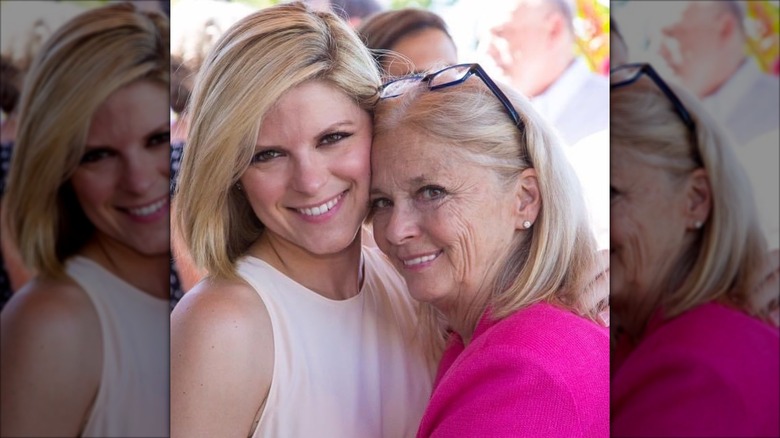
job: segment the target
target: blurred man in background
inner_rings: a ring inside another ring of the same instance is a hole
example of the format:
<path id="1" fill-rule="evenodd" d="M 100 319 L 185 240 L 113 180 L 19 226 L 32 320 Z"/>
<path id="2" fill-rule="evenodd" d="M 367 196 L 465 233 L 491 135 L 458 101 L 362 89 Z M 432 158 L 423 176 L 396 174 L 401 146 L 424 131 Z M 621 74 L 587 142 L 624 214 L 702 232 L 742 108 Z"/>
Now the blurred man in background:
<path id="1" fill-rule="evenodd" d="M 530 98 L 536 107 L 558 130 L 569 145 L 575 145 L 580 139 L 609 128 L 609 88 L 607 79 L 591 71 L 584 60 L 577 57 L 575 53 L 576 38 L 573 24 L 574 0 L 512 0 L 506 2 L 506 9 L 492 21 L 487 51 L 508 82 Z"/>

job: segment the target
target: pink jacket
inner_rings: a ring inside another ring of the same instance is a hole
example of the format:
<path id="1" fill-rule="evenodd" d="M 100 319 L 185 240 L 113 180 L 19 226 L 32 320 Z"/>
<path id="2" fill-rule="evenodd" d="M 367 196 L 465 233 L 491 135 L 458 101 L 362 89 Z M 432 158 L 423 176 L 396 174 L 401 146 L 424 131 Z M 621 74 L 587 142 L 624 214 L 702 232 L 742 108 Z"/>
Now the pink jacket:
<path id="1" fill-rule="evenodd" d="M 778 330 L 737 310 L 715 303 L 709 303 L 698 307 L 670 320 L 664 321 L 658 317 L 651 320 L 642 339 L 624 359 L 613 363 L 616 370 L 612 382 L 612 432 L 614 436 L 729 436 L 780 436 L 780 339 Z"/>
<path id="2" fill-rule="evenodd" d="M 418 437 L 566 437 L 607 437 L 609 433 L 609 335 L 607 329 L 567 311 L 541 302 L 497 322 L 484 315 L 477 326 L 470 344 L 465 348 L 459 335 L 453 334 L 439 366 L 433 393 L 418 431 Z"/>

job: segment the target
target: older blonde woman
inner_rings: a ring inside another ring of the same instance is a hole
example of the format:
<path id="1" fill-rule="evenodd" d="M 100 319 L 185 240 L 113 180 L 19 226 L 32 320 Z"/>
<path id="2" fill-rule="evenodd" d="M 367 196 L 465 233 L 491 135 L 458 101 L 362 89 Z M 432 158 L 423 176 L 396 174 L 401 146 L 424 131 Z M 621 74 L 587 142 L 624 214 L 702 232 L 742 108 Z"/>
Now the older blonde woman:
<path id="1" fill-rule="evenodd" d="M 37 271 L 37 276 L 12 297 L 0 316 L 0 398 L 1 436 L 165 436 L 168 432 L 168 317 L 169 261 L 168 202 L 169 154 L 167 21 L 161 16 L 139 12 L 129 4 L 102 7 L 79 15 L 55 32 L 40 50 L 26 78 L 22 94 L 16 147 L 10 170 L 3 221 L 7 224 L 26 264 Z"/>
<path id="2" fill-rule="evenodd" d="M 776 283 L 773 291 L 761 287 L 767 251 L 747 177 L 733 153 L 729 140 L 690 95 L 668 85 L 649 64 L 628 64 L 612 71 L 611 118 L 611 202 L 612 296 L 616 347 L 614 352 L 612 386 L 612 433 L 621 436 L 778 436 L 780 387 L 779 374 L 780 337 L 765 313 L 771 300 L 777 301 Z"/>
<path id="3" fill-rule="evenodd" d="M 300 3 L 268 8 L 240 20 L 219 39 L 201 68 L 190 102 L 190 129 L 176 194 L 177 210 L 174 218 L 196 264 L 210 275 L 187 293 L 172 314 L 171 352 L 172 362 L 172 436 L 177 437 L 206 436 L 235 437 L 406 437 L 414 433 L 430 392 L 433 371 L 425 354 L 436 350 L 424 345 L 412 302 L 404 292 L 403 281 L 377 249 L 362 246 L 360 230 L 368 209 L 369 159 L 372 131 L 371 114 L 380 78 L 369 52 L 350 28 L 334 14 L 313 12 Z"/>
<path id="4" fill-rule="evenodd" d="M 416 436 L 608 437 L 609 433 L 609 335 L 596 321 L 599 298 L 591 283 L 596 264 L 596 244 L 590 230 L 579 184 L 554 134 L 524 98 L 500 89 L 476 63 L 450 67 L 431 74 L 408 77 L 385 85 L 375 115 L 371 194 L 372 218 L 377 244 L 403 275 L 412 297 L 425 303 L 430 319 L 445 318 L 450 329 L 448 347 L 439 365 L 434 391 Z"/>

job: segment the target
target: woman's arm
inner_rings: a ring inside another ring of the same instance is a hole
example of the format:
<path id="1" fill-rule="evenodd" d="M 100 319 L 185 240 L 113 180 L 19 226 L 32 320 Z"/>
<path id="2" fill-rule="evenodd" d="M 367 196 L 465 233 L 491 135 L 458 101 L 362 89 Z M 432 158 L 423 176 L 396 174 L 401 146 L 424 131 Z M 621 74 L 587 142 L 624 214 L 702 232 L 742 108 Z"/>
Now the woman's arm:
<path id="1" fill-rule="evenodd" d="M 492 347 L 484 351 L 485 360 L 451 371 L 447 381 L 443 380 L 435 390 L 418 432 L 418 438 L 427 437 L 482 436 L 527 438 L 536 437 L 583 437 L 582 415 L 577 408 L 577 403 L 565 381 L 545 368 L 518 355 L 510 349 Z M 605 406 L 604 431 L 608 428 L 607 408 Z"/>
<path id="2" fill-rule="evenodd" d="M 271 382 L 274 361 L 272 327 L 268 313 L 260 297 L 252 288 L 245 284 L 206 280 L 188 292 L 176 307 L 171 317 L 171 437 L 239 437 L 244 438 L 248 436 L 260 408 L 264 404 Z"/>
<path id="3" fill-rule="evenodd" d="M 102 345 L 100 325 L 97 313 L 86 294 L 75 285 L 41 281 L 36 279 L 19 291 L 9 302 L 0 316 L 0 436 L 78 436 L 83 428 L 99 387 L 102 365 Z"/>

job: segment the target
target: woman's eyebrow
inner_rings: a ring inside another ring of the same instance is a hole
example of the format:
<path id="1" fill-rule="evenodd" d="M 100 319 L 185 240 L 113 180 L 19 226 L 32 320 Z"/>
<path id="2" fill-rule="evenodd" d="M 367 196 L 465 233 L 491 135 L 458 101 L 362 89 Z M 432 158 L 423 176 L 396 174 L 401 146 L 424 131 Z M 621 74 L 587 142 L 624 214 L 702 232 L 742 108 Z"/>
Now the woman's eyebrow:
<path id="1" fill-rule="evenodd" d="M 355 124 L 353 120 L 346 119 L 344 120 L 337 121 L 329 125 L 314 136 L 314 138 L 319 138 L 327 134 L 332 133 L 333 130 L 338 128 L 347 127 L 353 126 Z"/>

